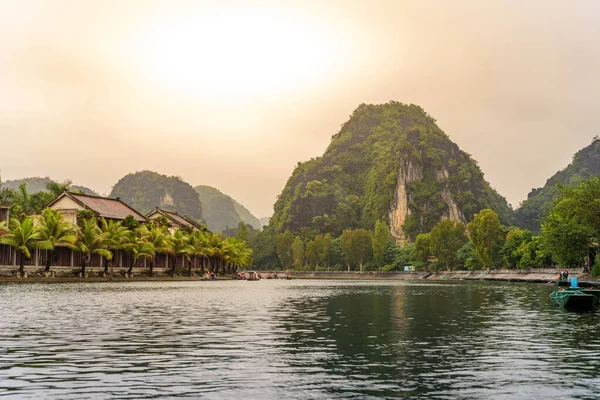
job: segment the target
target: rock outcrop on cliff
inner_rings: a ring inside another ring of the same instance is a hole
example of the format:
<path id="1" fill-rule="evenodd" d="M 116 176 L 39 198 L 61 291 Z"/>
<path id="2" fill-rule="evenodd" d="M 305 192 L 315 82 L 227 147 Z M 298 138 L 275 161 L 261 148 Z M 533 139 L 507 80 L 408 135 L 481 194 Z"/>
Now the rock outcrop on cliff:
<path id="1" fill-rule="evenodd" d="M 392 236 L 400 243 L 413 239 L 417 234 L 428 231 L 443 218 L 467 222 L 483 208 L 492 208 L 498 213 L 503 223 L 507 225 L 513 223 L 513 212 L 506 200 L 490 187 L 476 163 L 468 154 L 460 150 L 436 124 L 434 119 L 418 106 L 392 102 L 382 105 L 360 105 L 332 140 L 323 156 L 298 164 L 274 206 L 274 214 L 269 224 L 277 233 L 289 229 L 294 233 L 307 236 L 323 233 L 338 235 L 345 229 L 363 227 L 371 230 L 378 219 L 388 221 Z"/>

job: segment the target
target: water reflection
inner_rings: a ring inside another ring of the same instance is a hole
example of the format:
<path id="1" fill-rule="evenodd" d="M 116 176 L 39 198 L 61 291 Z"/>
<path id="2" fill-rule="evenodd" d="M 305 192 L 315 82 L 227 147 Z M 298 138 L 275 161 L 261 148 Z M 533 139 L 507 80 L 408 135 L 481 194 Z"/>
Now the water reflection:
<path id="1" fill-rule="evenodd" d="M 540 285 L 463 282 L 423 282 L 267 281 L 254 282 L 198 282 L 32 285 L 0 285 L 0 300 L 3 312 L 0 318 L 0 396 L 24 398 L 149 398 L 153 397 L 266 398 L 482 398 L 594 398 L 600 386 L 598 375 L 600 342 L 595 333 L 599 325 L 598 314 L 570 314 L 553 307 L 548 297 L 553 288 Z"/>

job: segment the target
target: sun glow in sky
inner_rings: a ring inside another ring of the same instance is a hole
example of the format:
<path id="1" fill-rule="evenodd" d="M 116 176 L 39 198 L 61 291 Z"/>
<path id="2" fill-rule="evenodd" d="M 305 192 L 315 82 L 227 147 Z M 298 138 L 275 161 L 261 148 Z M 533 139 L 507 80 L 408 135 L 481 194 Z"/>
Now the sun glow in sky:
<path id="1" fill-rule="evenodd" d="M 341 58 L 343 42 L 336 42 L 333 34 L 317 23 L 291 14 L 262 9 L 220 10 L 210 10 L 199 15 L 176 15 L 166 21 L 162 18 L 158 21 L 151 19 L 142 24 L 134 42 L 141 51 L 131 53 L 140 59 L 136 66 L 152 85 L 197 99 L 204 98 L 226 102 L 248 101 L 259 96 L 283 95 L 289 90 L 328 79 L 341 65 L 335 65 Z"/>

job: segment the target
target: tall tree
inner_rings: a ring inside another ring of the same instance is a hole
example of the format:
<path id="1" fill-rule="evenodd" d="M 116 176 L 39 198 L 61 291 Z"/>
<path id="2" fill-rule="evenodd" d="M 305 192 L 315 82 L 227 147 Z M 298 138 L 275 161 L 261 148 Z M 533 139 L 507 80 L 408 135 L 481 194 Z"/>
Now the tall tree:
<path id="1" fill-rule="evenodd" d="M 458 252 L 468 240 L 465 234 L 465 225 L 460 222 L 454 222 L 448 219 L 444 219 L 433 228 L 430 234 L 430 242 L 432 255 L 437 258 L 438 262 L 448 270 L 452 269 L 455 266 L 458 259 Z"/>
<path id="2" fill-rule="evenodd" d="M 287 229 L 285 232 L 276 236 L 276 253 L 280 260 L 281 264 L 284 268 L 290 268 L 293 263 L 293 255 L 291 249 L 293 243 L 295 238 L 293 234 Z"/>
<path id="3" fill-rule="evenodd" d="M 513 268 L 517 268 L 520 264 L 521 259 L 524 254 L 521 248 L 522 248 L 523 243 L 528 242 L 532 240 L 532 233 L 527 230 L 522 230 L 518 228 L 512 228 L 506 235 L 506 239 L 502 248 L 502 254 L 508 267 Z M 528 260 L 532 260 L 530 256 Z M 532 261 L 528 261 L 529 264 Z"/>
<path id="4" fill-rule="evenodd" d="M 319 259 L 322 264 L 326 265 L 328 270 L 331 264 L 331 250 L 333 243 L 333 239 L 330 233 L 326 233 L 328 234 L 316 236 L 318 237 L 321 244 L 319 247 Z"/>
<path id="5" fill-rule="evenodd" d="M 291 248 L 294 267 L 299 268 L 303 267 L 304 263 L 304 259 L 305 253 L 304 244 L 301 238 L 297 236 L 292 244 Z"/>
<path id="6" fill-rule="evenodd" d="M 390 231 L 388 225 L 384 222 L 380 220 L 376 221 L 372 242 L 373 255 L 375 260 L 379 266 L 383 265 L 386 247 L 391 238 Z"/>
<path id="7" fill-rule="evenodd" d="M 54 257 L 56 246 L 66 247 L 71 249 L 75 248 L 74 244 L 78 238 L 75 232 L 75 226 L 65 220 L 62 214 L 59 210 L 54 210 L 46 208 L 40 216 L 38 229 L 39 233 L 39 241 L 37 244 L 38 248 L 49 251 L 46 258 L 45 272 L 49 273 Z"/>
<path id="8" fill-rule="evenodd" d="M 480 211 L 468 225 L 468 232 L 474 248 L 476 255 L 483 265 L 484 268 L 492 265 L 495 247 L 498 245 L 498 241 L 502 238 L 502 231 L 500 222 L 497 213 L 491 209 L 485 209 Z"/>
<path id="9" fill-rule="evenodd" d="M 28 217 L 21 222 L 15 218 L 11 219 L 8 233 L 0 237 L 0 244 L 5 244 L 14 247 L 19 255 L 19 273 L 22 278 L 24 275 L 24 261 L 31 259 L 31 252 L 37 245 L 37 239 L 39 239 L 39 232 L 34 226 L 32 217 Z"/>
<path id="10" fill-rule="evenodd" d="M 342 254 L 343 253 L 348 266 L 348 271 L 350 271 L 350 265 L 356 265 L 359 267 L 359 271 L 362 272 L 364 264 L 372 254 L 372 236 L 371 232 L 363 229 L 356 229 L 352 230 L 344 230 L 341 237 Z"/>
<path id="11" fill-rule="evenodd" d="M 242 221 L 238 224 L 238 227 L 237 238 L 241 240 L 242 241 L 247 243 L 249 238 L 249 230 L 247 225 Z"/>
<path id="12" fill-rule="evenodd" d="M 414 245 L 414 254 L 415 260 L 425 265 L 429 262 L 429 258 L 432 254 L 431 249 L 431 236 L 430 232 L 425 234 L 421 234 L 417 235 Z"/>

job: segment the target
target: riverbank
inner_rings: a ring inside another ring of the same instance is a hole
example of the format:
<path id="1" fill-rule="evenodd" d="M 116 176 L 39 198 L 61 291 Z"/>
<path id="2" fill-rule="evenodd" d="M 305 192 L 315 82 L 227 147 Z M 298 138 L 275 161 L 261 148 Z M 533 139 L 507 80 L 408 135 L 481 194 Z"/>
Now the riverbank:
<path id="1" fill-rule="evenodd" d="M 427 272 L 379 272 L 371 271 L 367 272 L 321 271 L 304 271 L 292 272 L 293 279 L 366 280 L 426 280 L 430 281 L 445 280 L 476 280 L 545 283 L 555 281 L 561 270 L 555 269 L 541 269 L 539 270 L 520 271 L 510 270 L 484 271 L 457 271 L 433 273 Z M 203 277 L 200 272 L 194 271 L 190 277 L 186 271 L 180 271 L 175 276 L 171 276 L 168 271 L 158 270 L 150 277 L 147 270 L 141 271 L 134 271 L 133 277 L 126 277 L 125 270 L 114 271 L 113 277 L 103 275 L 103 269 L 97 268 L 88 268 L 88 276 L 84 279 L 77 276 L 76 271 L 70 268 L 56 268 L 52 270 L 52 276 L 45 276 L 42 270 L 26 270 L 27 277 L 16 277 L 16 269 L 10 267 L 0 268 L 0 283 L 59 283 L 82 282 L 120 282 L 143 281 L 204 281 Z M 600 281 L 593 279 L 590 274 L 585 274 L 580 270 L 570 272 L 570 277 L 577 277 L 580 282 L 586 282 L 600 285 Z M 224 275 L 220 280 L 230 280 L 229 275 Z M 264 277 L 269 272 L 263 272 Z"/>
<path id="2" fill-rule="evenodd" d="M 434 273 L 420 272 L 326 272 L 316 271 L 318 272 L 294 272 L 293 275 L 295 279 L 365 279 L 400 280 L 477 280 L 498 281 L 521 282 L 544 283 L 555 281 L 562 269 L 537 269 L 535 270 L 504 270 L 482 271 L 455 271 Z M 582 282 L 588 282 L 600 285 L 600 281 L 593 279 L 590 274 L 584 274 L 580 269 L 575 271 L 571 271 L 569 276 L 578 278 Z"/>

